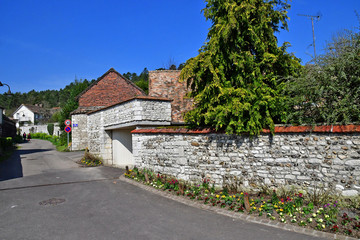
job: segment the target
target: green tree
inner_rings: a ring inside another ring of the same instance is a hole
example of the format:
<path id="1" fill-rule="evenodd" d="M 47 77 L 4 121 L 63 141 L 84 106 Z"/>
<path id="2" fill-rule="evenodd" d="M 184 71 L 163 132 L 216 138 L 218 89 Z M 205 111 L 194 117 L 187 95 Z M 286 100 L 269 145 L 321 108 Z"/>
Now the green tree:
<path id="1" fill-rule="evenodd" d="M 124 77 L 130 80 L 134 83 L 140 88 L 147 94 L 148 94 L 148 86 L 149 76 L 149 72 L 147 68 L 144 68 L 142 72 L 141 72 L 139 76 L 135 73 L 131 73 L 129 72 L 123 74 Z"/>
<path id="2" fill-rule="evenodd" d="M 191 88 L 190 96 L 194 98 L 196 108 L 185 115 L 185 120 L 193 127 L 211 127 L 217 130 L 224 130 L 228 134 L 238 134 L 246 132 L 256 136 L 264 128 L 274 129 L 274 123 L 282 120 L 285 113 L 283 105 L 284 97 L 281 93 L 283 79 L 292 75 L 297 75 L 301 66 L 298 59 L 286 52 L 287 42 L 279 48 L 274 33 L 282 29 L 287 29 L 287 10 L 290 6 L 286 1 L 278 0 L 206 0 L 206 7 L 203 11 L 206 19 L 213 22 L 208 34 L 208 40 L 199 51 L 199 55 L 188 60 L 180 75 L 181 80 L 186 80 Z"/>
<path id="3" fill-rule="evenodd" d="M 54 132 L 54 124 L 53 123 L 49 123 L 47 126 L 47 128 L 49 135 L 51 135 L 52 136 Z"/>
<path id="4" fill-rule="evenodd" d="M 60 115 L 58 117 L 59 125 L 61 130 L 64 130 L 65 126 L 65 123 L 64 123 L 66 119 L 70 119 L 70 113 L 78 108 L 78 102 L 76 99 L 77 96 L 88 87 L 91 83 L 85 79 L 85 80 L 76 80 L 70 84 L 71 87 L 69 91 L 69 97 L 67 101 L 61 109 Z M 66 143 L 66 136 L 65 132 L 63 132 L 60 137 L 60 144 L 63 144 L 62 145 Z"/>
<path id="5" fill-rule="evenodd" d="M 342 124 L 360 122 L 360 33 L 354 31 L 346 30 L 336 36 L 328 43 L 324 54 L 317 57 L 315 65 L 307 65 L 304 69 L 303 73 L 300 77 L 290 79 L 286 86 L 286 93 L 290 96 L 287 99 L 287 105 L 289 110 L 287 121 L 293 124 L 315 124 L 319 123 L 334 124 L 340 123 Z"/>

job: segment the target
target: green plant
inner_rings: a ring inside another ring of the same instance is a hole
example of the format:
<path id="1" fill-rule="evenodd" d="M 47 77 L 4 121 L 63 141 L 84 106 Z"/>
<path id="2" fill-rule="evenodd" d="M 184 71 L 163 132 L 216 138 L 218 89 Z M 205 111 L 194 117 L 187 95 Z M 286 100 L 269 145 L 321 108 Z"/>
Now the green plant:
<path id="1" fill-rule="evenodd" d="M 54 124 L 53 123 L 49 123 L 47 126 L 47 128 L 49 135 L 51 135 L 52 136 L 54 132 Z"/>
<path id="2" fill-rule="evenodd" d="M 279 48 L 275 33 L 282 29 L 287 29 L 287 11 L 290 7 L 287 1 L 277 0 L 268 1 L 260 0 L 229 0 L 225 2 L 218 0 L 206 0 L 206 7 L 203 11 L 206 19 L 213 22 L 208 34 L 208 40 L 200 50 L 199 55 L 188 60 L 181 72 L 180 79 L 187 81 L 191 89 L 190 96 L 194 98 L 195 108 L 185 115 L 185 120 L 192 128 L 209 127 L 218 130 L 223 130 L 228 134 L 240 134 L 245 132 L 251 135 L 258 135 L 265 127 L 274 132 L 274 122 L 280 122 L 284 118 L 283 95 L 281 95 L 284 79 L 289 76 L 297 76 L 301 66 L 298 59 L 293 55 L 286 52 L 288 45 L 284 44 Z"/>
<path id="3" fill-rule="evenodd" d="M 316 123 L 336 124 L 353 123 L 360 122 L 360 70 L 358 67 L 360 63 L 360 33 L 357 31 L 346 30 L 337 35 L 330 41 L 325 49 L 324 54 L 318 56 L 314 61 L 315 64 L 310 64 L 305 67 L 301 77 L 291 79 L 286 83 L 285 92 L 288 97 L 286 103 L 288 110 L 286 121 L 293 124 L 318 124 Z"/>
<path id="4" fill-rule="evenodd" d="M 347 209 L 353 212 L 351 218 L 345 213 L 339 216 L 340 206 L 339 201 L 330 202 L 324 205 L 316 205 L 312 202 L 308 202 L 308 198 L 304 198 L 303 191 L 283 198 L 279 198 L 276 191 L 266 195 L 264 192 L 258 193 L 252 193 L 250 198 L 248 193 L 244 192 L 238 193 L 231 192 L 231 195 L 225 189 L 216 191 L 215 195 L 208 189 L 203 180 L 199 184 L 180 182 L 173 177 L 159 174 L 155 175 L 152 171 L 144 169 L 140 170 L 135 168 L 132 172 L 124 174 L 126 177 L 131 178 L 137 181 L 141 181 L 145 184 L 171 192 L 177 195 L 182 195 L 207 205 L 214 206 L 237 212 L 245 212 L 248 214 L 257 214 L 268 218 L 272 220 L 277 220 L 283 223 L 290 223 L 309 227 L 321 231 L 328 231 L 343 234 L 350 234 L 356 237 L 360 237 L 360 222 L 358 216 L 353 213 L 359 213 L 359 209 Z M 149 182 L 146 182 L 144 176 L 146 172 L 149 178 Z M 245 197 L 249 202 L 247 207 L 245 203 Z M 176 188 L 177 182 L 181 188 Z M 329 199 L 336 197 L 332 195 Z M 286 193 L 292 193 L 287 190 Z M 285 193 L 277 191 L 281 194 Z"/>
<path id="5" fill-rule="evenodd" d="M 97 166 L 102 165 L 102 162 L 100 158 L 92 154 L 87 151 L 85 151 L 84 156 L 79 162 L 85 166 L 89 167 L 93 167 Z"/>
<path id="6" fill-rule="evenodd" d="M 335 196 L 335 192 L 331 189 L 329 188 L 325 188 L 322 186 L 316 184 L 312 189 L 308 189 L 307 193 L 305 196 L 309 202 L 311 202 L 315 205 L 323 205 L 327 203 L 332 197 L 333 196 Z"/>

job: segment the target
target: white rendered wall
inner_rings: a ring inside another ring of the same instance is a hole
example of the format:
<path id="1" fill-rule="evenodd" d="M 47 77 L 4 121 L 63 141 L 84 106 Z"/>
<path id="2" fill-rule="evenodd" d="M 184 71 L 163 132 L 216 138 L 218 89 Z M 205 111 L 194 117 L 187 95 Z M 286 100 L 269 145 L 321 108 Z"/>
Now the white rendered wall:
<path id="1" fill-rule="evenodd" d="M 13 115 L 13 118 L 19 120 L 19 122 L 30 121 L 33 123 L 34 123 L 34 113 L 25 106 L 21 106 Z"/>
<path id="2" fill-rule="evenodd" d="M 134 158 L 132 152 L 132 136 L 130 130 L 115 130 L 113 131 L 112 132 L 112 139 L 113 147 L 112 145 L 113 153 L 113 166 L 123 168 L 125 168 L 125 166 L 128 166 L 132 168 L 134 165 Z"/>

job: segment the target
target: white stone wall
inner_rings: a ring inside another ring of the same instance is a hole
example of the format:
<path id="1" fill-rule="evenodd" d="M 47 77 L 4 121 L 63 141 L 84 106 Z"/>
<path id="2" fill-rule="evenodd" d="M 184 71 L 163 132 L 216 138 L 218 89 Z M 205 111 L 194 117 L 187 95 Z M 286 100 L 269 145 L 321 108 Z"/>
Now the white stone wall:
<path id="1" fill-rule="evenodd" d="M 80 150 L 84 149 L 89 146 L 88 145 L 88 141 L 87 122 L 87 115 L 85 114 L 75 114 L 77 115 L 72 115 L 71 119 L 72 125 L 72 150 Z"/>
<path id="2" fill-rule="evenodd" d="M 42 133 L 49 134 L 47 128 L 48 125 L 47 124 L 43 125 L 31 125 L 18 127 L 20 128 L 21 135 L 25 132 L 26 134 L 31 133 Z M 60 128 L 57 124 L 54 127 L 54 131 L 53 135 L 56 136 L 60 136 L 61 133 Z"/>
<path id="3" fill-rule="evenodd" d="M 360 133 L 345 134 L 323 133 L 314 134 L 304 133 L 280 133 L 273 136 L 264 134 L 252 139 L 246 136 L 231 136 L 223 134 L 170 134 L 154 133 L 133 133 L 133 151 L 136 167 L 145 168 L 158 172 L 171 175 L 187 181 L 199 181 L 204 177 L 210 178 L 217 186 L 244 187 L 256 188 L 262 185 L 275 186 L 293 185 L 310 186 L 321 185 L 334 188 L 341 191 L 343 195 L 358 195 L 360 191 Z"/>
<path id="4" fill-rule="evenodd" d="M 107 127 L 115 126 L 121 124 L 129 123 L 133 122 L 134 123 L 142 121 L 151 122 L 171 122 L 171 105 L 169 101 L 157 101 L 141 99 L 135 99 L 100 111 L 104 113 L 104 126 Z"/>
<path id="5" fill-rule="evenodd" d="M 78 124 L 78 128 L 73 128 L 72 141 L 72 150 L 77 150 L 88 147 L 90 152 L 101 157 L 105 165 L 113 165 L 112 146 L 112 130 L 128 128 L 130 126 L 151 126 L 160 124 L 169 125 L 171 121 L 171 105 L 169 101 L 141 99 L 135 99 L 121 103 L 117 105 L 87 114 L 76 114 L 72 116 L 72 120 L 73 124 Z"/>

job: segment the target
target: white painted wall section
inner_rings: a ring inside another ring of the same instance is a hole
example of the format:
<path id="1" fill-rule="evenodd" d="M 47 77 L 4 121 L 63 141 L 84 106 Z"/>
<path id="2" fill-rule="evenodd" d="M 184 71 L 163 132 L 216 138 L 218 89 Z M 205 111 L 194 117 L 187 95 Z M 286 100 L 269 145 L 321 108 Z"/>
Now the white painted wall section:
<path id="1" fill-rule="evenodd" d="M 112 140 L 113 146 L 112 145 L 113 151 L 113 166 L 123 168 L 125 168 L 125 166 L 129 166 L 131 168 L 133 167 L 135 163 L 132 151 L 132 137 L 131 130 L 114 130 L 112 133 L 113 142 Z"/>

